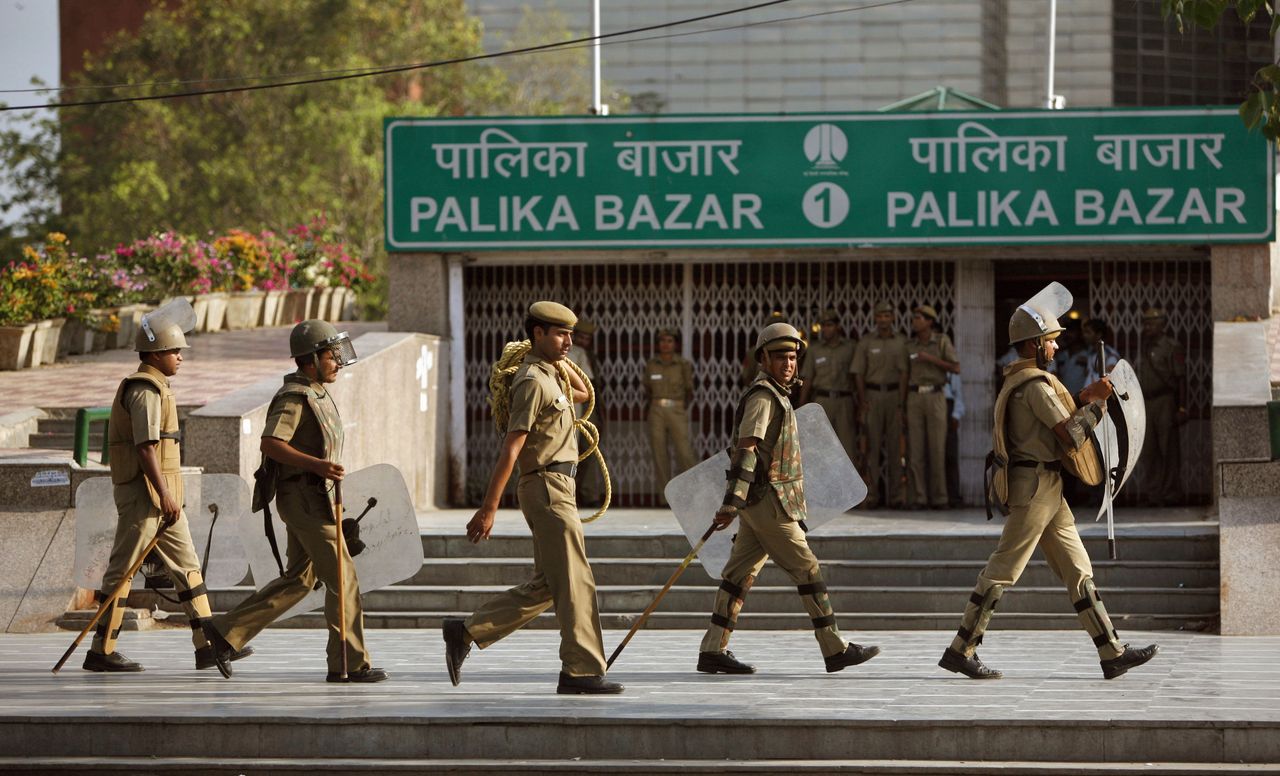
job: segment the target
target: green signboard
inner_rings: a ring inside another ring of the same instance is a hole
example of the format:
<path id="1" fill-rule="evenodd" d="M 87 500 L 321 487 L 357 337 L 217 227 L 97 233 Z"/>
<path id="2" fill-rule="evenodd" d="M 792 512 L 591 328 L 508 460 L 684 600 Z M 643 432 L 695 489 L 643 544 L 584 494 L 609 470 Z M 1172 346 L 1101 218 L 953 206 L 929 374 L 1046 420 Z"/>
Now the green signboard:
<path id="1" fill-rule="evenodd" d="M 386 240 L 389 251 L 810 246 L 953 245 L 1105 242 L 1267 242 L 1275 236 L 1275 155 L 1260 134 L 1247 132 L 1233 108 L 1047 111 L 899 114 L 707 115 L 702 116 L 443 119 L 392 118 L 385 121 Z"/>

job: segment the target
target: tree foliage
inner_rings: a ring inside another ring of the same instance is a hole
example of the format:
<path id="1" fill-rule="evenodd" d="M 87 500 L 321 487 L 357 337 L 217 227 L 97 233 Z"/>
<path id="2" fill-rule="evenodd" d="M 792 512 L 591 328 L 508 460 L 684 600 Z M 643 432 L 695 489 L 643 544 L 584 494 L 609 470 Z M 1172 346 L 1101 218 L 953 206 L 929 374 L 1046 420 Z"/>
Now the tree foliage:
<path id="1" fill-rule="evenodd" d="M 1175 21 L 1180 32 L 1185 33 L 1186 25 L 1190 23 L 1207 30 L 1212 30 L 1227 11 L 1231 8 L 1247 27 L 1261 14 L 1266 13 L 1271 19 L 1269 35 L 1274 44 L 1280 31 L 1280 15 L 1277 15 L 1276 0 L 1161 0 L 1164 17 Z M 1240 107 L 1240 115 L 1250 130 L 1260 126 L 1264 135 L 1274 142 L 1280 140 L 1280 62 L 1273 62 L 1257 70 L 1254 75 L 1249 95 Z"/>

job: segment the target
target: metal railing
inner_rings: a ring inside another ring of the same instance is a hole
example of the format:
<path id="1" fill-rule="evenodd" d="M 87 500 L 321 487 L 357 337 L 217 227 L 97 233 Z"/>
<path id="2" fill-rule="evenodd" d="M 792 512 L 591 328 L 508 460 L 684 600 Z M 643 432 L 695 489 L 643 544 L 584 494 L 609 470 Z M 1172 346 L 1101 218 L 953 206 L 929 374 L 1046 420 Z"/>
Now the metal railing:
<path id="1" fill-rule="evenodd" d="M 74 460 L 81 466 L 85 466 L 88 460 L 90 430 L 92 423 L 100 421 L 104 423 L 101 454 L 101 464 L 109 464 L 109 452 L 108 435 L 109 419 L 111 411 L 110 407 L 79 408 L 76 415 L 74 446 Z"/>

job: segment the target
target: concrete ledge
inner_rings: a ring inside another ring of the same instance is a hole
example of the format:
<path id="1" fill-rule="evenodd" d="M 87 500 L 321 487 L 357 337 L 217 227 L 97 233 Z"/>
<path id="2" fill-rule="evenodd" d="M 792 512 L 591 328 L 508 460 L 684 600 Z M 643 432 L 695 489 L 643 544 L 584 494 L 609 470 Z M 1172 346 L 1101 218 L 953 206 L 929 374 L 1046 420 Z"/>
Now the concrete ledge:
<path id="1" fill-rule="evenodd" d="M 1213 352 L 1221 357 L 1214 359 L 1213 380 L 1213 405 L 1215 410 L 1220 407 L 1249 407 L 1264 406 L 1271 399 L 1270 382 L 1270 356 L 1267 345 L 1267 324 L 1261 321 L 1236 323 L 1219 321 L 1214 323 L 1213 336 Z M 1260 433 L 1265 437 L 1265 424 Z"/>
<path id="2" fill-rule="evenodd" d="M 1259 636 L 1280 634 L 1280 610 L 1275 603 L 1280 590 L 1280 567 L 1277 563 L 1277 551 L 1280 546 L 1280 513 L 1277 509 L 1276 491 L 1280 491 L 1280 461 L 1266 465 L 1238 466 L 1242 481 L 1252 483 L 1264 496 L 1223 498 L 1220 503 L 1221 560 L 1221 631 L 1223 635 Z"/>
<path id="3" fill-rule="evenodd" d="M 45 412 L 35 407 L 29 407 L 23 409 L 0 415 L 0 448 L 23 448 L 27 447 L 30 436 L 38 431 L 38 421 L 48 416 Z"/>

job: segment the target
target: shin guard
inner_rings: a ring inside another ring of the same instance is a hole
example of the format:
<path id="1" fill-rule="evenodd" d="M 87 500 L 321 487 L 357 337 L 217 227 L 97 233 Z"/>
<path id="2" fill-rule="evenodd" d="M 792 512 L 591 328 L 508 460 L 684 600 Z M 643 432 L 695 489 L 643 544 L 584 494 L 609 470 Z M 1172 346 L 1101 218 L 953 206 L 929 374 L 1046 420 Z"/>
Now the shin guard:
<path id="1" fill-rule="evenodd" d="M 1100 596 L 1092 580 L 1086 578 L 1082 584 L 1084 596 L 1073 604 L 1082 625 L 1092 639 L 1101 659 L 1112 659 L 1124 652 L 1124 647 L 1120 641 Z"/>
<path id="2" fill-rule="evenodd" d="M 755 576 L 747 576 L 740 585 L 723 579 L 717 594 L 711 617 L 711 624 L 703 639 L 700 652 L 722 652 L 727 648 L 732 632 L 736 626 L 736 621 L 742 608 L 745 596 L 754 581 Z"/>
<path id="3" fill-rule="evenodd" d="M 972 655 L 982 640 L 991 618 L 1004 591 L 1004 585 L 994 584 L 985 591 L 974 590 L 966 606 L 958 632 L 951 645 L 951 649 L 967 657 Z"/>
<path id="4" fill-rule="evenodd" d="M 848 644 L 840 635 L 826 585 L 819 575 L 814 574 L 817 578 L 810 582 L 797 585 L 797 589 L 806 610 L 809 615 L 818 641 L 825 657 L 842 653 Z"/>
<path id="5" fill-rule="evenodd" d="M 173 574 L 178 590 L 178 600 L 186 613 L 192 633 L 192 643 L 197 650 L 209 646 L 203 631 L 203 624 L 210 621 L 212 616 L 206 588 L 201 575 L 197 570 L 185 573 L 185 580 L 179 572 Z"/>
<path id="6" fill-rule="evenodd" d="M 119 636 L 130 590 L 130 586 L 126 584 L 98 621 L 91 647 L 91 651 L 104 655 L 113 653 Z M 96 591 L 94 601 L 100 606 L 107 594 L 102 591 Z"/>

